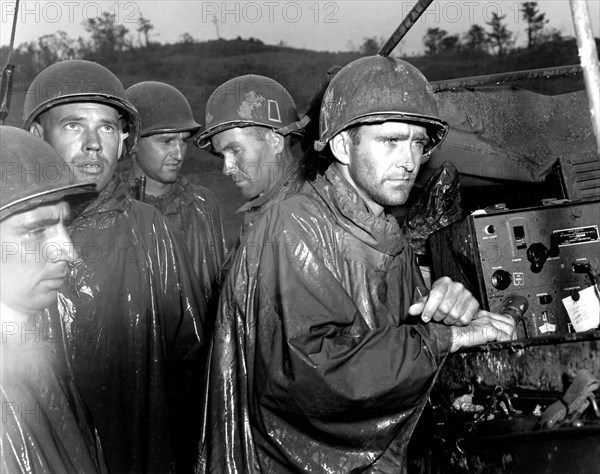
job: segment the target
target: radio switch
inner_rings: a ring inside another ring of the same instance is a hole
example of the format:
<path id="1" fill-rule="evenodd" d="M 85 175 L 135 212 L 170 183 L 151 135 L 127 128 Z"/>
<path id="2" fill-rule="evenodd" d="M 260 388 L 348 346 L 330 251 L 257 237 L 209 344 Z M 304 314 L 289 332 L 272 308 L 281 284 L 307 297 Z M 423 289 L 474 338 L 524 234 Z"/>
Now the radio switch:
<path id="1" fill-rule="evenodd" d="M 522 226 L 516 226 L 514 227 L 513 228 L 513 232 L 515 240 L 516 248 L 519 249 L 523 249 L 527 248 L 527 245 L 525 241 L 525 234 L 524 227 Z"/>
<path id="2" fill-rule="evenodd" d="M 545 305 L 551 304 L 553 299 L 552 300 L 552 296 L 548 294 L 544 295 L 540 295 L 539 298 L 540 304 Z"/>

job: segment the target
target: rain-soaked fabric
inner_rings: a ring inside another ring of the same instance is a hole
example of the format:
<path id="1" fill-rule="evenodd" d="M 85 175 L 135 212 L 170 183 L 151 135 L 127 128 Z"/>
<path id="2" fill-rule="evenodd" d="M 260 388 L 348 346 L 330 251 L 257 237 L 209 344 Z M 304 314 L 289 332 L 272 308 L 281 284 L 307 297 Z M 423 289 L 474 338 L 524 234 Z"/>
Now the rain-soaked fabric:
<path id="1" fill-rule="evenodd" d="M 170 472 L 175 463 L 191 463 L 195 460 L 194 436 L 199 434 L 200 418 L 195 409 L 205 366 L 205 335 L 203 331 L 206 303 L 182 242 L 163 216 L 154 207 L 132 199 L 125 184 L 116 178 L 70 227 L 74 244 L 80 258 L 74 264 L 68 282 L 59 293 L 60 328 L 76 386 L 91 413 L 99 434 L 110 471 L 115 473 Z"/>
<path id="2" fill-rule="evenodd" d="M 328 473 L 372 472 L 398 473 L 404 471 L 406 446 L 439 360 L 449 350 L 451 329 L 437 324 L 425 325 L 407 314 L 416 288 L 424 282 L 394 217 L 373 215 L 353 189 L 332 166 L 324 175 L 271 208 L 255 223 L 244 238 L 222 291 L 210 362 L 205 433 L 205 464 L 201 467 L 212 473 L 280 473 L 295 472 Z"/>
<path id="3" fill-rule="evenodd" d="M 68 375 L 63 359 L 57 356 L 55 344 L 43 337 L 48 333 L 38 320 L 27 323 L 27 328 L 13 337 L 2 333 L 0 386 L 2 397 L 2 416 L 0 446 L 0 472 L 9 474 L 108 473 L 96 432 L 92 429 L 88 415 Z"/>
<path id="4" fill-rule="evenodd" d="M 411 206 L 403 223 L 403 233 L 408 243 L 417 255 L 424 256 L 428 252 L 427 243 L 430 235 L 439 230 L 457 221 L 463 217 L 462 201 L 460 191 L 460 184 L 457 168 L 450 162 L 446 161 L 434 172 L 416 200 Z"/>
<path id="5" fill-rule="evenodd" d="M 305 172 L 302 161 L 294 161 L 289 163 L 278 182 L 262 195 L 246 203 L 237 210 L 237 213 L 244 213 L 244 219 L 240 228 L 240 233 L 234 244 L 233 248 L 229 252 L 225 261 L 219 270 L 216 282 L 219 287 L 223 284 L 233 262 L 236 252 L 240 245 L 240 241 L 260 216 L 288 195 L 297 192 L 301 187 L 305 180 Z"/>
<path id="6" fill-rule="evenodd" d="M 212 285 L 219 269 L 223 263 L 226 253 L 226 249 L 221 206 L 213 192 L 203 187 L 191 184 L 185 177 L 178 176 L 171 189 L 166 193 L 160 196 L 145 195 L 143 201 L 156 207 L 172 224 L 172 228 L 180 231 L 190 257 L 196 275 L 200 282 L 204 284 L 204 292 L 208 299 L 212 300 Z M 128 172 L 128 183 L 135 188 L 135 178 Z"/>

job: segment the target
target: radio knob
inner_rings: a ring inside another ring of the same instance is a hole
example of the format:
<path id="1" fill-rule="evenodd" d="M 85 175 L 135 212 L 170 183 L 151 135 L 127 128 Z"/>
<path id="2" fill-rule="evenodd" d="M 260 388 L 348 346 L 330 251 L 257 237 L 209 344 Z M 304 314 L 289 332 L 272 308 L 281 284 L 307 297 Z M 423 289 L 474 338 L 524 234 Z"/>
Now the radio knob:
<path id="1" fill-rule="evenodd" d="M 542 270 L 543 266 L 547 259 L 549 255 L 548 249 L 544 244 L 540 243 L 533 243 L 527 251 L 527 257 L 531 264 L 531 271 L 534 273 L 538 273 Z"/>
<path id="2" fill-rule="evenodd" d="M 512 278 L 511 274 L 504 270 L 497 270 L 492 274 L 491 281 L 492 285 L 497 289 L 502 291 L 506 289 L 512 282 Z"/>

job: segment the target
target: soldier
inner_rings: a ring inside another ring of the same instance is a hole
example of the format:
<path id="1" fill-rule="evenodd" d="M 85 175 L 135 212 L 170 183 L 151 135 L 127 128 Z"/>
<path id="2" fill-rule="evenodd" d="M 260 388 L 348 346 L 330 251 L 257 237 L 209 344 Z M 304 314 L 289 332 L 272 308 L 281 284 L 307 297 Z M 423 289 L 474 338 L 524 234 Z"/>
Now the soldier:
<path id="1" fill-rule="evenodd" d="M 172 232 L 167 220 L 153 207 L 133 199 L 114 171 L 126 140 L 128 151 L 136 146 L 140 128 L 139 114 L 126 98 L 123 86 L 114 74 L 99 64 L 81 60 L 68 60 L 49 66 L 35 78 L 28 90 L 24 106 L 24 127 L 52 144 L 79 182 L 95 183 L 100 194 L 70 226 L 72 239 L 81 256 L 74 264 L 68 283 L 61 288 L 59 295 L 59 315 L 55 315 L 62 325 L 64 340 L 75 383 L 91 413 L 99 433 L 111 472 L 170 472 L 176 463 L 193 462 L 196 453 L 187 449 L 199 422 L 187 400 L 195 395 L 192 382 L 202 381 L 204 334 L 205 300 L 179 236 Z"/>
<path id="2" fill-rule="evenodd" d="M 131 154 L 133 168 L 123 176 L 130 184 L 135 193 L 140 176 L 146 178 L 145 193 L 142 199 L 155 207 L 172 222 L 174 228 L 180 231 L 184 240 L 197 276 L 206 285 L 204 291 L 210 301 L 211 286 L 222 263 L 226 252 L 221 208 L 213 192 L 203 187 L 192 184 L 180 174 L 185 156 L 189 139 L 199 131 L 201 126 L 195 122 L 189 103 L 183 94 L 173 86 L 165 83 L 148 81 L 135 84 L 126 90 L 127 97 L 140 113 L 141 119 L 141 136 L 136 151 Z"/>
<path id="3" fill-rule="evenodd" d="M 195 144 L 202 148 L 211 146 L 213 153 L 223 159 L 223 174 L 231 177 L 242 194 L 249 201 L 236 212 L 245 214 L 240 233 L 240 240 L 259 216 L 288 194 L 296 192 L 306 179 L 311 178 L 312 168 L 302 159 L 298 144 L 305 121 L 300 120 L 292 97 L 279 83 L 265 76 L 247 75 L 229 80 L 216 89 L 207 101 L 205 130 L 198 135 Z M 219 284 L 223 281 L 239 243 L 238 239 L 219 275 Z"/>
<path id="4" fill-rule="evenodd" d="M 49 336 L 46 308 L 56 304 L 57 290 L 64 283 L 75 254 L 66 226 L 76 212 L 96 197 L 94 184 L 74 183 L 71 174 L 53 148 L 43 141 L 17 128 L 0 126 L 0 210 L 2 257 L 0 265 L 1 375 L 2 416 L 0 446 L 0 471 L 13 474 L 37 472 L 84 473 L 108 472 L 96 433 L 86 416 L 81 400 L 70 379 L 63 358 L 59 357 L 61 348 Z"/>
<path id="5" fill-rule="evenodd" d="M 448 127 L 439 117 L 430 85 L 416 68 L 400 60 L 378 56 L 362 58 L 347 65 L 332 80 L 323 98 L 318 149 L 329 146 L 336 161 L 319 177 L 273 206 L 256 221 L 242 242 L 222 290 L 211 355 L 206 431 L 206 466 L 209 472 L 281 473 L 286 472 L 404 472 L 407 443 L 442 357 L 463 347 L 511 337 L 515 322 L 508 317 L 479 311 L 477 300 L 460 284 L 445 278 L 436 281 L 427 296 L 420 271 L 395 218 L 385 213 L 385 207 L 404 203 L 425 156 L 441 143 Z"/>

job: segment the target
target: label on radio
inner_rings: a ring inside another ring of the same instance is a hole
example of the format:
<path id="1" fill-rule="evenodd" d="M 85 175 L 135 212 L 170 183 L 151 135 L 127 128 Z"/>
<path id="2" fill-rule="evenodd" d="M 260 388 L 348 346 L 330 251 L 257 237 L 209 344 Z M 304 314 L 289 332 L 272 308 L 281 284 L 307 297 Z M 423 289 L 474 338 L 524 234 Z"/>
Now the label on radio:
<path id="1" fill-rule="evenodd" d="M 513 274 L 513 282 L 515 286 L 524 286 L 524 273 L 520 272 L 516 272 L 514 273 Z"/>
<path id="2" fill-rule="evenodd" d="M 565 308 L 576 332 L 581 332 L 593 329 L 598 328 L 600 324 L 600 302 L 596 296 L 595 287 L 591 286 L 579 292 L 579 297 L 576 301 L 570 296 L 562 299 Z"/>
<path id="3" fill-rule="evenodd" d="M 581 227 L 577 228 L 558 230 L 553 231 L 553 239 L 560 247 L 565 246 L 576 245 L 596 242 L 600 242 L 598 227 L 599 226 L 595 225 L 593 226 Z"/>

